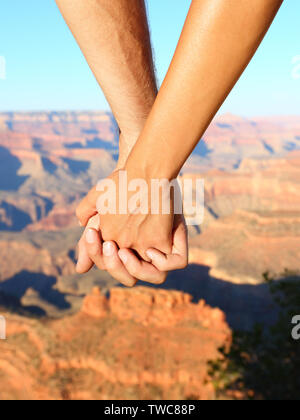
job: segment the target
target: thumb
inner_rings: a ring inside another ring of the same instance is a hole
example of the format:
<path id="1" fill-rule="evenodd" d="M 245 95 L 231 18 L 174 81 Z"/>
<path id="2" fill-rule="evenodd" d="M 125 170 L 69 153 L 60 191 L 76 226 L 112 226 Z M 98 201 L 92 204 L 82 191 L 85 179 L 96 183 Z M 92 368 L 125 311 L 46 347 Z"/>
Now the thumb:
<path id="1" fill-rule="evenodd" d="M 95 187 L 94 187 L 80 203 L 77 208 L 76 211 L 76 215 L 81 225 L 81 226 L 85 227 L 87 224 L 90 218 L 94 216 L 98 213 L 96 205 L 99 194 Z"/>
<path id="2" fill-rule="evenodd" d="M 189 250 L 188 243 L 188 232 L 186 223 L 184 218 L 183 215 L 176 215 L 174 224 L 173 237 L 173 247 L 172 254 L 177 254 L 183 257 L 186 262 L 188 261 L 188 254 Z"/>

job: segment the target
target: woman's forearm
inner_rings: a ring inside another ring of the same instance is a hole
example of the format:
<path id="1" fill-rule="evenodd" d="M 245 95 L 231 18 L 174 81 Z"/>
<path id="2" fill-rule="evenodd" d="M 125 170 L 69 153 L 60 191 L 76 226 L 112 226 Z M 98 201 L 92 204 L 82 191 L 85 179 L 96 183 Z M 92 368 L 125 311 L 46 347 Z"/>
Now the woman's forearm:
<path id="1" fill-rule="evenodd" d="M 123 148 L 131 148 L 140 134 L 155 100 L 157 93 L 149 31 L 144 0 L 56 0 L 60 10 L 86 58 L 89 65 L 103 90 L 122 133 Z"/>
<path id="2" fill-rule="evenodd" d="M 144 129 L 126 164 L 134 172 L 151 177 L 175 178 L 204 133 L 213 118 L 241 75 L 256 51 L 274 18 L 283 0 L 193 0 L 178 46 L 169 70 Z"/>

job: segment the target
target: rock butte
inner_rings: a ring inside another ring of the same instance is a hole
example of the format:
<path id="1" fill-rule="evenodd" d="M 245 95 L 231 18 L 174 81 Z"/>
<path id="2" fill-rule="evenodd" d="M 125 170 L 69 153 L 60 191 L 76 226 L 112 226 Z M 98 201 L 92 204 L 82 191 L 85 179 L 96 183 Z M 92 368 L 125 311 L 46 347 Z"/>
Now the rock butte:
<path id="1" fill-rule="evenodd" d="M 188 398 L 211 399 L 215 397 L 212 385 L 206 382 L 207 374 L 207 361 L 217 357 L 219 346 L 230 344 L 231 334 L 224 315 L 220 310 L 211 308 L 202 301 L 198 304 L 191 303 L 191 296 L 178 292 L 150 289 L 144 287 L 131 290 L 114 288 L 109 299 L 102 295 L 99 289 L 94 289 L 93 293 L 85 298 L 82 310 L 78 314 L 58 320 L 50 321 L 39 321 L 5 313 L 8 322 L 7 341 L 0 343 L 1 348 L 0 357 L 1 399 L 163 399 L 184 399 Z"/>

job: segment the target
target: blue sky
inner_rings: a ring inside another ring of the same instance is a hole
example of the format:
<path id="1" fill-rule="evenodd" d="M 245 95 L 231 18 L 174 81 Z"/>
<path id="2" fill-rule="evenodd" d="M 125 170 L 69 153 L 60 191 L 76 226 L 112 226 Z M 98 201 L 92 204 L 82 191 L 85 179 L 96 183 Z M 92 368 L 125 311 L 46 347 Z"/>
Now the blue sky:
<path id="1" fill-rule="evenodd" d="M 73 38 L 58 11 L 54 0 L 1 0 L 0 13 L 0 55 L 6 58 L 6 80 L 0 80 L 0 111 L 21 110 L 87 110 L 108 109 L 105 99 Z M 300 0 L 286 0 L 262 46 L 240 81 L 224 105 L 222 111 L 248 116 L 286 114 L 300 114 L 300 72 L 292 62 L 293 58 L 300 56 Z M 163 80 L 178 40 L 191 0 L 148 0 L 149 17 L 159 80 Z"/>

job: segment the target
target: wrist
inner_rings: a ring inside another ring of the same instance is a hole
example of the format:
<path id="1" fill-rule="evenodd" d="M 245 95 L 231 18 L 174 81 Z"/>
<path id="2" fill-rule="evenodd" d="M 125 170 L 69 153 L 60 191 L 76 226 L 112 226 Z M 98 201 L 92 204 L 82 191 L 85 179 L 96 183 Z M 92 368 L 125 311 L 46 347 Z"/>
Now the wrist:
<path id="1" fill-rule="evenodd" d="M 173 159 L 170 159 L 170 155 L 158 150 L 155 150 L 150 144 L 147 148 L 147 142 L 139 139 L 131 151 L 125 164 L 124 169 L 127 171 L 130 178 L 138 178 L 146 180 L 148 184 L 154 179 L 166 179 L 171 181 L 177 178 L 182 168 L 176 164 Z"/>
<path id="2" fill-rule="evenodd" d="M 124 168 L 128 158 L 138 138 L 138 134 L 136 135 L 127 136 L 125 137 L 121 132 L 119 139 L 119 156 L 117 165 L 117 169 L 119 170 Z"/>
<path id="3" fill-rule="evenodd" d="M 132 130 L 130 131 L 120 132 L 119 139 L 119 155 L 118 160 L 117 169 L 124 169 L 126 165 L 128 159 L 132 151 L 136 144 L 142 130 L 138 131 L 139 130 Z"/>
<path id="4" fill-rule="evenodd" d="M 133 123 L 125 125 L 123 124 L 121 127 L 119 139 L 119 157 L 118 162 L 117 169 L 123 169 L 132 151 L 136 144 L 138 139 L 140 136 L 147 121 L 150 110 L 149 112 L 139 116 L 139 118 Z"/>

